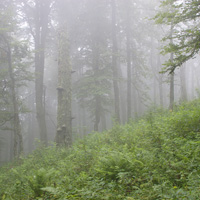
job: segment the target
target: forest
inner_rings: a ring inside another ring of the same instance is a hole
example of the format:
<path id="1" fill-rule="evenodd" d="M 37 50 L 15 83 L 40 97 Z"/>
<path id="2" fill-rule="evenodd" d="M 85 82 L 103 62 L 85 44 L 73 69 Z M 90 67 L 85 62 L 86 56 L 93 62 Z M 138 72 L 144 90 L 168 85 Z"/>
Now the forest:
<path id="1" fill-rule="evenodd" d="M 200 198 L 200 82 L 198 74 L 200 74 L 200 0 L 43 0 L 0 0 L 0 200 L 22 200 L 33 199 L 46 200 L 50 199 L 71 200 L 119 200 L 196 200 Z"/>

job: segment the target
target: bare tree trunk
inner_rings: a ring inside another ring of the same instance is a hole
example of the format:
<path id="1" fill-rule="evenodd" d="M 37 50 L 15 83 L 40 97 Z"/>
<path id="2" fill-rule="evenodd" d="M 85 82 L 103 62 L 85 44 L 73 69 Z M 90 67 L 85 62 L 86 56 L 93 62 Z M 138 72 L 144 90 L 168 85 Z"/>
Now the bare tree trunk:
<path id="1" fill-rule="evenodd" d="M 158 77 L 159 89 L 159 93 L 160 105 L 162 108 L 164 104 L 163 101 L 163 74 L 161 73 L 159 73 Z M 159 70 L 161 68 L 161 64 L 160 55 L 159 53 L 157 59 L 157 64 Z"/>
<path id="2" fill-rule="evenodd" d="M 57 127 L 56 140 L 57 144 L 70 146 L 72 143 L 72 125 L 71 104 L 71 71 L 72 71 L 71 67 L 70 58 L 69 43 L 67 33 L 67 27 L 65 23 L 61 23 L 61 27 L 59 31 L 59 39 L 58 52 L 59 56 L 58 61 L 58 85 L 57 90 L 58 98 L 57 119 Z"/>
<path id="3" fill-rule="evenodd" d="M 95 41 L 94 39 L 93 44 L 93 58 L 92 63 L 94 72 L 94 76 L 97 77 L 99 77 L 99 72 L 100 68 L 99 70 L 100 65 L 99 61 L 100 57 L 99 46 L 99 41 Z M 95 102 L 95 106 L 94 110 L 95 108 L 94 115 L 95 119 L 94 120 L 94 131 L 98 131 L 99 129 L 99 125 L 101 117 L 101 111 L 102 113 L 101 109 L 102 105 L 101 107 L 101 96 L 97 94 L 96 93 L 94 98 Z M 97 79 L 95 82 L 95 85 L 99 86 L 99 82 Z"/>
<path id="4" fill-rule="evenodd" d="M 50 1 L 48 0 L 41 1 L 37 0 L 35 0 L 35 33 L 34 37 L 35 41 L 35 83 L 36 111 L 36 115 L 38 123 L 41 141 L 46 145 L 47 145 L 47 132 L 45 115 L 44 84 L 44 80 L 43 82 L 44 76 L 44 68 L 45 62 L 44 64 L 45 58 L 45 47 L 48 28 L 48 18 L 50 10 L 49 5 L 50 7 Z"/>
<path id="5" fill-rule="evenodd" d="M 191 81 L 191 87 L 190 85 L 191 89 L 191 99 L 194 99 L 195 97 L 195 83 L 194 78 L 195 76 L 194 71 L 191 67 L 190 72 L 191 79 L 190 77 Z"/>
<path id="6" fill-rule="evenodd" d="M 100 116 L 101 114 L 100 115 L 101 104 L 100 97 L 101 96 L 97 95 L 95 97 L 95 116 L 94 127 L 94 131 L 99 131 Z"/>
<path id="7" fill-rule="evenodd" d="M 153 75 L 153 101 L 154 105 L 157 105 L 157 87 L 156 89 L 157 83 L 156 85 L 157 78 L 157 74 L 156 74 L 157 72 L 155 66 L 155 62 L 153 62 L 154 54 L 155 56 L 154 49 L 154 44 L 153 37 L 151 37 L 151 51 L 150 62 L 151 68 Z"/>
<path id="8" fill-rule="evenodd" d="M 170 100 L 169 109 L 173 110 L 174 102 L 174 73 L 173 71 L 170 75 Z M 173 30 L 173 26 L 171 23 L 171 30 L 170 35 L 172 38 Z M 170 60 L 173 61 L 173 53 L 171 53 L 170 56 Z M 171 37 L 170 42 L 172 44 L 173 44 L 173 40 Z"/>
<path id="9" fill-rule="evenodd" d="M 138 101 L 137 97 L 137 93 L 136 88 L 133 88 L 132 93 L 133 93 L 134 101 L 133 107 L 134 111 L 134 118 L 137 118 L 138 116 L 138 105 L 137 101 Z"/>
<path id="10" fill-rule="evenodd" d="M 185 83 L 186 77 L 185 71 L 186 67 L 186 63 L 184 63 L 182 67 L 180 69 L 180 75 L 181 89 L 181 95 L 180 100 L 183 101 L 187 101 L 187 96 L 186 81 Z"/>
<path id="11" fill-rule="evenodd" d="M 126 121 L 127 115 L 127 100 L 125 95 L 120 95 L 120 102 L 121 118 L 121 123 L 125 124 L 127 120 Z M 127 86 L 125 82 L 126 81 L 120 81 L 119 84 L 119 89 L 120 93 L 119 91 L 120 94 L 124 94 L 125 90 L 126 92 Z M 122 80 L 123 74 L 122 76 L 122 71 L 120 66 L 120 62 L 119 64 L 119 76 Z M 121 43 L 118 44 L 121 46 Z M 121 47 L 118 48 L 121 49 Z"/>
<path id="12" fill-rule="evenodd" d="M 118 83 L 119 79 L 118 70 L 118 64 L 117 60 L 118 56 L 118 47 L 117 40 L 116 23 L 116 1 L 114 0 L 112 0 L 111 4 L 112 8 L 112 46 L 113 44 L 112 51 L 112 62 L 113 80 L 114 98 L 114 103 L 115 103 L 114 107 L 115 113 L 115 118 L 118 123 L 120 123 L 120 100 L 119 87 Z"/>
<path id="13" fill-rule="evenodd" d="M 12 108 L 13 116 L 13 123 L 14 141 L 14 147 L 13 149 L 14 157 L 18 157 L 19 155 L 23 153 L 23 140 L 21 130 L 21 128 L 19 114 L 18 102 L 16 94 L 16 87 L 14 75 L 13 71 L 12 60 L 11 50 L 9 42 L 5 39 L 5 41 L 7 45 L 7 52 L 8 66 L 10 79 L 11 83 L 10 88 L 11 86 L 11 92 L 12 102 L 13 110 Z"/>
<path id="14" fill-rule="evenodd" d="M 172 110 L 173 110 L 174 100 L 174 73 L 173 71 L 170 75 L 170 102 L 169 109 Z"/>
<path id="15" fill-rule="evenodd" d="M 126 21 L 126 45 L 127 61 L 127 121 L 131 118 L 132 108 L 131 103 L 132 105 L 132 100 L 131 98 L 132 96 L 131 91 L 132 93 L 131 88 L 132 75 L 131 72 L 131 55 L 130 32 L 130 26 L 131 22 L 130 13 L 130 8 L 131 4 L 130 0 L 127 0 L 125 1 L 126 5 L 127 18 Z"/>
<path id="16" fill-rule="evenodd" d="M 83 130 L 82 129 L 83 135 L 84 136 L 86 136 L 86 129 L 87 131 L 86 126 L 86 110 L 84 106 L 82 109 L 82 117 L 81 115 L 82 119 L 83 126 L 82 128 Z"/>
<path id="17" fill-rule="evenodd" d="M 105 113 L 102 113 L 101 117 L 101 121 L 102 131 L 105 131 L 107 128 L 106 118 Z"/>
<path id="18" fill-rule="evenodd" d="M 28 118 L 28 123 L 27 121 L 28 125 L 28 153 L 31 153 L 33 151 L 34 147 L 33 143 L 34 141 L 35 125 L 36 120 L 35 115 L 33 111 L 34 111 L 34 101 L 33 94 L 31 95 L 29 95 L 28 100 L 28 106 L 29 108 L 32 112 L 29 113 Z"/>

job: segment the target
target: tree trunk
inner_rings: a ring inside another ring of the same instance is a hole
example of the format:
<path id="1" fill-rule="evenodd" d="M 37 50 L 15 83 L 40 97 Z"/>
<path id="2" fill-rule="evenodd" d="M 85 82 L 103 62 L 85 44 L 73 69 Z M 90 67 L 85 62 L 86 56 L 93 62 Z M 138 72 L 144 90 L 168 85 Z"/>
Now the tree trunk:
<path id="1" fill-rule="evenodd" d="M 181 95 L 180 100 L 183 101 L 187 101 L 187 94 L 186 83 L 185 79 L 186 81 L 186 73 L 185 75 L 186 64 L 184 63 L 182 67 L 180 69 L 180 76 L 181 90 Z"/>
<path id="2" fill-rule="evenodd" d="M 96 80 L 95 81 L 95 85 L 98 86 L 99 84 L 99 80 L 98 82 L 97 77 L 99 77 L 99 69 L 100 71 L 99 66 L 100 68 L 99 63 L 100 56 L 99 53 L 100 55 L 99 48 L 99 41 L 95 41 L 95 36 L 93 39 L 93 43 L 92 48 L 93 56 L 92 63 L 94 72 L 94 76 Z M 94 114 L 95 119 L 94 120 L 94 131 L 99 131 L 99 125 L 101 117 L 101 111 L 102 113 L 101 106 L 101 96 L 99 94 L 95 94 L 94 99 L 95 103 Z"/>
<path id="3" fill-rule="evenodd" d="M 195 97 L 195 80 L 194 82 L 195 78 L 194 80 L 195 74 L 195 73 L 193 69 L 191 67 L 190 70 L 190 74 L 189 72 L 190 76 L 191 83 L 190 87 L 191 87 L 190 91 L 191 89 L 191 93 L 190 96 L 191 94 L 191 99 L 194 99 Z"/>
<path id="4" fill-rule="evenodd" d="M 67 33 L 67 25 L 64 23 L 62 23 L 59 32 L 58 56 L 58 84 L 57 91 L 58 97 L 57 118 L 57 127 L 56 140 L 57 144 L 70 146 L 72 143 L 72 125 L 71 104 L 71 71 L 72 71 L 71 67 L 70 58 L 69 43 Z"/>
<path id="5" fill-rule="evenodd" d="M 159 88 L 159 93 L 160 105 L 162 108 L 164 104 L 163 101 L 163 74 L 161 73 L 160 72 L 158 76 Z M 157 59 L 157 64 L 159 70 L 161 68 L 161 64 L 160 55 L 159 53 Z"/>
<path id="6" fill-rule="evenodd" d="M 170 75 L 170 102 L 169 109 L 172 110 L 173 110 L 174 102 L 174 73 L 173 71 Z"/>
<path id="7" fill-rule="evenodd" d="M 47 133 L 45 111 L 45 106 L 44 87 L 44 80 L 43 82 L 44 76 L 45 55 L 45 47 L 48 28 L 48 18 L 50 10 L 49 5 L 50 7 L 50 1 L 48 0 L 41 1 L 37 0 L 35 0 L 35 33 L 34 37 L 35 41 L 35 88 L 36 108 L 36 115 L 38 123 L 40 136 L 41 141 L 46 145 L 47 145 Z"/>
<path id="8" fill-rule="evenodd" d="M 125 95 L 120 95 L 120 102 L 121 118 L 121 123 L 125 124 L 127 122 L 126 117 L 127 119 L 127 100 Z M 127 86 L 127 85 L 125 81 L 121 81 L 120 83 L 119 81 L 119 92 L 120 94 L 124 94 L 125 90 L 126 92 Z M 118 70 L 119 74 L 119 78 L 121 78 L 121 80 L 123 76 L 122 74 L 122 70 L 119 62 L 119 69 L 118 67 L 119 71 Z M 119 43 L 119 49 L 121 49 L 121 43 Z"/>
<path id="9" fill-rule="evenodd" d="M 11 83 L 10 88 L 11 86 L 11 94 L 12 102 L 13 110 L 12 108 L 13 116 L 13 123 L 14 141 L 14 145 L 13 149 L 14 157 L 19 157 L 19 155 L 23 153 L 23 140 L 21 130 L 21 128 L 19 114 L 18 102 L 16 94 L 16 88 L 14 75 L 13 71 L 12 60 L 11 50 L 9 42 L 5 40 L 5 41 L 7 45 L 7 52 L 8 66 L 10 79 Z"/>
<path id="10" fill-rule="evenodd" d="M 101 121 L 102 131 L 105 131 L 107 128 L 106 118 L 105 113 L 102 113 L 101 117 Z"/>
<path id="11" fill-rule="evenodd" d="M 131 55 L 130 32 L 130 27 L 131 23 L 130 19 L 130 8 L 131 4 L 130 0 L 127 0 L 125 1 L 126 5 L 127 18 L 126 21 L 126 45 L 127 61 L 127 121 L 131 118 L 132 108 L 131 103 L 132 99 L 131 98 L 132 96 L 131 91 L 132 93 L 131 88 L 132 75 L 131 72 Z"/>
<path id="12" fill-rule="evenodd" d="M 170 75 L 170 100 L 169 109 L 172 110 L 173 110 L 174 102 L 174 73 L 173 71 Z M 173 25 L 171 25 L 171 30 L 170 35 L 172 38 L 173 30 Z M 171 53 L 170 56 L 170 60 L 173 61 L 173 53 Z M 173 44 L 173 40 L 171 37 L 170 42 L 172 44 Z"/>
<path id="13" fill-rule="evenodd" d="M 114 98 L 114 106 L 115 114 L 114 116 L 116 120 L 116 122 L 120 123 L 120 102 L 119 89 L 118 80 L 119 82 L 118 67 L 118 60 L 117 62 L 118 56 L 118 48 L 117 39 L 116 22 L 116 1 L 114 0 L 112 0 L 111 4 L 112 8 L 112 43 L 113 47 L 112 48 L 112 64 L 113 80 Z"/>
<path id="14" fill-rule="evenodd" d="M 150 62 L 151 68 L 153 75 L 153 101 L 154 105 L 157 105 L 157 89 L 156 85 L 157 86 L 156 82 L 157 76 L 156 78 L 157 73 L 156 75 L 157 72 L 155 68 L 155 62 L 153 62 L 154 56 L 155 55 L 154 50 L 154 44 L 153 37 L 151 37 L 151 51 Z"/>
<path id="15" fill-rule="evenodd" d="M 101 115 L 100 111 L 101 107 L 101 103 L 100 96 L 99 95 L 95 95 L 95 116 L 94 127 L 94 131 L 99 131 L 99 126 Z"/>

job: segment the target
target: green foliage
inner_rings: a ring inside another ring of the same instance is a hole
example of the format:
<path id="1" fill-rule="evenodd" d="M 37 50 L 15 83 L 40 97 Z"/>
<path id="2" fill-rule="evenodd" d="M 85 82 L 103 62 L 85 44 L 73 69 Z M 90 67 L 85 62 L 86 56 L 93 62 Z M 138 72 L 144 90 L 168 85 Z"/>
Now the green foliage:
<path id="1" fill-rule="evenodd" d="M 183 3 L 177 0 L 173 1 L 169 0 L 163 0 L 161 3 L 161 9 L 154 18 L 155 22 L 158 24 L 163 24 L 173 26 L 173 33 L 163 39 L 164 41 L 168 40 L 167 44 L 163 48 L 162 53 L 164 54 L 173 53 L 174 57 L 172 62 L 170 59 L 164 63 L 166 67 L 162 70 L 171 72 L 175 70 L 175 68 L 181 66 L 185 62 L 196 55 L 199 51 L 200 47 L 199 42 L 200 35 L 199 26 L 199 15 L 200 9 L 199 4 L 199 0 L 189 0 Z M 173 40 L 173 45 L 172 43 L 170 40 Z"/>
<path id="2" fill-rule="evenodd" d="M 27 82 L 33 80 L 33 75 L 30 71 L 30 52 L 28 43 L 20 33 L 19 28 L 20 25 L 17 18 L 17 7 L 13 1 L 2 0 L 0 7 L 0 40 L 1 44 L 0 53 L 0 129 L 11 129 L 7 122 L 12 122 L 13 118 L 13 112 L 12 87 L 14 87 L 16 98 L 17 96 L 17 103 L 19 107 L 19 113 L 24 113 L 24 107 L 20 98 L 20 94 L 18 94 L 19 89 L 26 86 Z M 9 61 L 12 68 L 12 73 L 9 70 Z M 11 75 L 13 73 L 14 85 L 11 80 Z M 8 55 L 8 49 L 10 49 L 11 55 Z"/>
<path id="3" fill-rule="evenodd" d="M 123 177 L 128 175 L 132 176 L 137 175 L 137 173 L 139 170 L 143 165 L 143 163 L 135 158 L 133 157 L 136 157 L 132 154 L 123 152 L 124 153 L 120 152 L 112 151 L 114 152 L 109 152 L 109 155 L 103 156 L 100 159 L 97 166 L 98 166 L 97 171 L 98 173 L 99 171 L 100 176 L 104 177 L 107 180 L 111 180 L 109 181 L 123 179 Z"/>
<path id="4" fill-rule="evenodd" d="M 125 200 L 139 200 L 143 199 L 154 200 L 156 199 L 165 200 L 175 199 L 192 200 L 200 199 L 200 194 L 199 187 L 200 181 L 199 177 L 200 169 L 200 100 L 196 100 L 190 103 L 185 103 L 177 107 L 172 111 L 153 108 L 141 119 L 123 126 L 117 125 L 107 132 L 92 134 L 82 140 L 78 141 L 70 148 L 57 148 L 56 146 L 46 147 L 40 147 L 27 157 L 16 161 L 0 168 L 0 198 L 9 200 L 12 199 L 18 200 L 36 199 L 45 200 L 49 199 L 56 200 L 70 199 L 83 200 L 87 199 L 94 200 Z"/>

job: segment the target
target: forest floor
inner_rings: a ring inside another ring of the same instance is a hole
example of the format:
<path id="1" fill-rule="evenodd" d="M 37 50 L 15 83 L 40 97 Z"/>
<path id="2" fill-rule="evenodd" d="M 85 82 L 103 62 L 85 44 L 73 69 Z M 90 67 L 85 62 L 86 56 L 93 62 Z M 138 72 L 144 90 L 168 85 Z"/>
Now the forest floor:
<path id="1" fill-rule="evenodd" d="M 5 200 L 31 200 L 35 199 L 46 200 L 121 200 L 195 200 L 200 199 L 200 99 L 178 106 L 172 111 L 160 109 L 153 109 L 141 118 L 123 126 L 115 125 L 111 130 L 101 133 L 94 133 L 80 140 L 75 142 L 71 148 L 58 148 L 55 146 L 37 148 L 33 153 L 26 157 L 23 157 L 18 160 L 0 168 L 0 199 Z"/>

